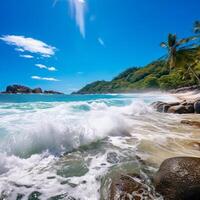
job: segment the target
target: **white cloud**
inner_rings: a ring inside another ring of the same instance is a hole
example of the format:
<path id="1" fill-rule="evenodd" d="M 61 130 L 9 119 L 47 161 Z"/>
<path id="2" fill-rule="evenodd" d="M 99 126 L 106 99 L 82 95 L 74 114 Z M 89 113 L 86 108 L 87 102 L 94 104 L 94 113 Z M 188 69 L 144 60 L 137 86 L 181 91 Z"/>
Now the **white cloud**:
<path id="1" fill-rule="evenodd" d="M 55 67 L 49 67 L 48 70 L 51 71 L 57 71 Z"/>
<path id="2" fill-rule="evenodd" d="M 105 46 L 105 44 L 102 38 L 101 39 L 99 36 L 98 41 L 100 44 L 100 45 Z"/>
<path id="3" fill-rule="evenodd" d="M 49 67 L 45 65 L 41 64 L 35 64 L 35 66 L 40 68 L 41 69 L 46 69 L 50 71 L 56 71 L 58 70 L 54 67 Z"/>
<path id="4" fill-rule="evenodd" d="M 49 45 L 39 40 L 22 36 L 10 35 L 5 35 L 1 37 L 0 36 L 0 40 L 4 41 L 5 42 L 9 45 L 16 46 L 15 50 L 18 51 L 23 52 L 27 51 L 27 52 L 39 54 L 44 57 L 49 57 L 54 55 L 55 53 L 56 48 Z"/>
<path id="5" fill-rule="evenodd" d="M 27 54 L 23 54 L 19 56 L 23 58 L 29 58 L 27 59 L 35 58 L 31 55 L 27 55 L 29 54 L 25 55 Z"/>
<path id="6" fill-rule="evenodd" d="M 39 80 L 52 81 L 60 81 L 58 79 L 50 77 L 45 77 L 35 76 L 31 76 L 32 79 Z"/>
<path id="7" fill-rule="evenodd" d="M 71 11 L 72 16 L 75 18 L 77 26 L 78 26 L 81 33 L 84 38 L 85 36 L 85 17 L 86 5 L 86 1 L 84 0 L 68 0 L 70 5 Z"/>
<path id="8" fill-rule="evenodd" d="M 15 50 L 20 52 L 24 52 L 25 50 L 21 48 L 15 48 Z"/>
<path id="9" fill-rule="evenodd" d="M 80 71 L 81 72 L 77 72 L 78 75 L 82 75 L 84 73 Z"/>
<path id="10" fill-rule="evenodd" d="M 41 69 L 47 69 L 47 67 L 45 65 L 41 64 L 35 64 L 35 66 L 39 67 Z"/>

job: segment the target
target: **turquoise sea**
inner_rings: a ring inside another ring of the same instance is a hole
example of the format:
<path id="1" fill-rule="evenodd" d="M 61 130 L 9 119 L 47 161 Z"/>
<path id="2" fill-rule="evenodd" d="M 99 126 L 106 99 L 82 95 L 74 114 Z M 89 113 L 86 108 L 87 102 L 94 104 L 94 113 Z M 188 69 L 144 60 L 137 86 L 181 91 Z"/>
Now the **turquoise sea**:
<path id="1" fill-rule="evenodd" d="M 109 181 L 115 176 L 120 173 L 140 173 L 145 174 L 147 186 L 151 188 L 151 175 L 157 170 L 159 165 L 165 158 L 177 155 L 198 155 L 200 152 L 190 147 L 185 148 L 189 141 L 195 141 L 200 139 L 195 136 L 195 130 L 180 124 L 180 120 L 190 117 L 186 115 L 175 115 L 158 113 L 153 110 L 150 105 L 153 102 L 158 100 L 169 101 L 174 101 L 176 97 L 163 93 L 144 93 L 142 94 L 123 94 L 91 95 L 24 95 L 20 94 L 12 95 L 0 94 L 0 101 L 0 199 L 19 200 L 33 199 L 52 200 L 62 199 L 75 200 L 91 200 L 108 199 L 108 189 Z"/>

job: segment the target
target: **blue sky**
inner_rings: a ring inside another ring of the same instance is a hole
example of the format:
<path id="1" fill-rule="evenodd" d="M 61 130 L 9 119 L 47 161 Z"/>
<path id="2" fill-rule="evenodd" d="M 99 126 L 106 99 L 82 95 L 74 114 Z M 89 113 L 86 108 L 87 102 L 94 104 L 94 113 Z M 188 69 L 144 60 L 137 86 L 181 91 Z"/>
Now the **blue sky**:
<path id="1" fill-rule="evenodd" d="M 200 14 L 199 10 L 200 4 L 199 0 L 125 0 L 20 0 L 1 0 L 0 13 L 0 91 L 4 90 L 7 85 L 16 83 L 33 87 L 41 87 L 44 89 L 53 89 L 69 93 L 80 88 L 86 84 L 96 80 L 110 80 L 119 73 L 129 67 L 134 66 L 143 66 L 165 54 L 165 51 L 159 47 L 160 42 L 166 39 L 168 32 L 176 33 L 180 37 L 186 37 L 192 34 L 192 26 L 194 21 L 200 19 Z"/>

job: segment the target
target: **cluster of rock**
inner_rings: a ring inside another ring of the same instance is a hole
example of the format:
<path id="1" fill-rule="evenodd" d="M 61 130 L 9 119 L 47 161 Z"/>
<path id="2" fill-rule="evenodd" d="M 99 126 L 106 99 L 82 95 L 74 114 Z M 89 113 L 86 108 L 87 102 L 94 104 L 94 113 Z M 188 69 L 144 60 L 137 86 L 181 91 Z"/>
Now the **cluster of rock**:
<path id="1" fill-rule="evenodd" d="M 155 186 L 154 188 L 147 186 L 141 176 L 136 174 L 132 174 L 122 175 L 117 179 L 111 181 L 110 186 L 110 190 L 108 200 L 114 200 L 129 199 L 142 200 L 149 199 L 147 200 L 161 199 L 161 194 L 164 200 L 200 200 L 200 158 L 192 157 L 175 157 L 166 160 L 162 163 L 159 169 L 155 174 L 152 179 L 153 185 Z"/>
<path id="2" fill-rule="evenodd" d="M 167 103 L 159 101 L 152 104 L 153 108 L 157 110 L 159 112 L 169 113 L 184 114 L 195 113 L 200 114 L 200 99 L 196 99 L 198 100 L 191 101 L 187 101 L 185 100 L 181 102 Z"/>
<path id="3" fill-rule="evenodd" d="M 1 93 L 8 94 L 64 94 L 59 92 L 51 90 L 46 90 L 44 91 L 40 88 L 38 88 L 32 89 L 26 86 L 18 85 L 9 85 L 11 86 L 7 86 L 6 91 L 5 91 Z"/>
<path id="4" fill-rule="evenodd" d="M 173 89 L 169 91 L 172 93 L 180 93 L 194 91 L 192 92 L 197 91 L 199 91 L 200 90 L 200 86 L 198 85 L 193 85 L 195 86 L 182 87 L 177 89 Z"/>

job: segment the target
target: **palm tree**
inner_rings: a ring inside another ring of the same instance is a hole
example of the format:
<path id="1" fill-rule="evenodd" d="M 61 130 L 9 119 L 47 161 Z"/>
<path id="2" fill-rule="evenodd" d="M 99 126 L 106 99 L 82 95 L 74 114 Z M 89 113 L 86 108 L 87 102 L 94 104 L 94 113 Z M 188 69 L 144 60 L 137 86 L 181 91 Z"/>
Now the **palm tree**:
<path id="1" fill-rule="evenodd" d="M 189 74 L 192 73 L 195 78 L 196 80 L 197 78 L 198 84 L 199 86 L 200 84 L 200 80 L 199 75 L 195 72 L 194 67 L 198 64 L 200 64 L 200 61 L 199 60 L 195 60 L 194 62 L 190 64 L 186 64 L 186 70 L 183 75 L 183 79 L 187 78 L 186 77 L 186 76 L 190 76 L 191 79 L 193 77 Z"/>
<path id="2" fill-rule="evenodd" d="M 200 32 L 200 21 L 195 21 L 193 31 L 195 32 L 193 33 L 199 34 Z"/>
<path id="3" fill-rule="evenodd" d="M 170 70 L 170 72 L 172 68 L 176 67 L 176 55 L 177 51 L 181 49 L 185 49 L 190 47 L 194 45 L 195 44 L 192 44 L 185 46 L 184 45 L 192 41 L 192 40 L 196 40 L 198 37 L 199 36 L 194 36 L 178 40 L 176 34 L 171 34 L 171 32 L 168 36 L 167 42 L 163 42 L 159 45 L 162 45 L 160 46 L 167 49 L 168 51 L 168 59 L 167 59 L 169 64 Z"/>

